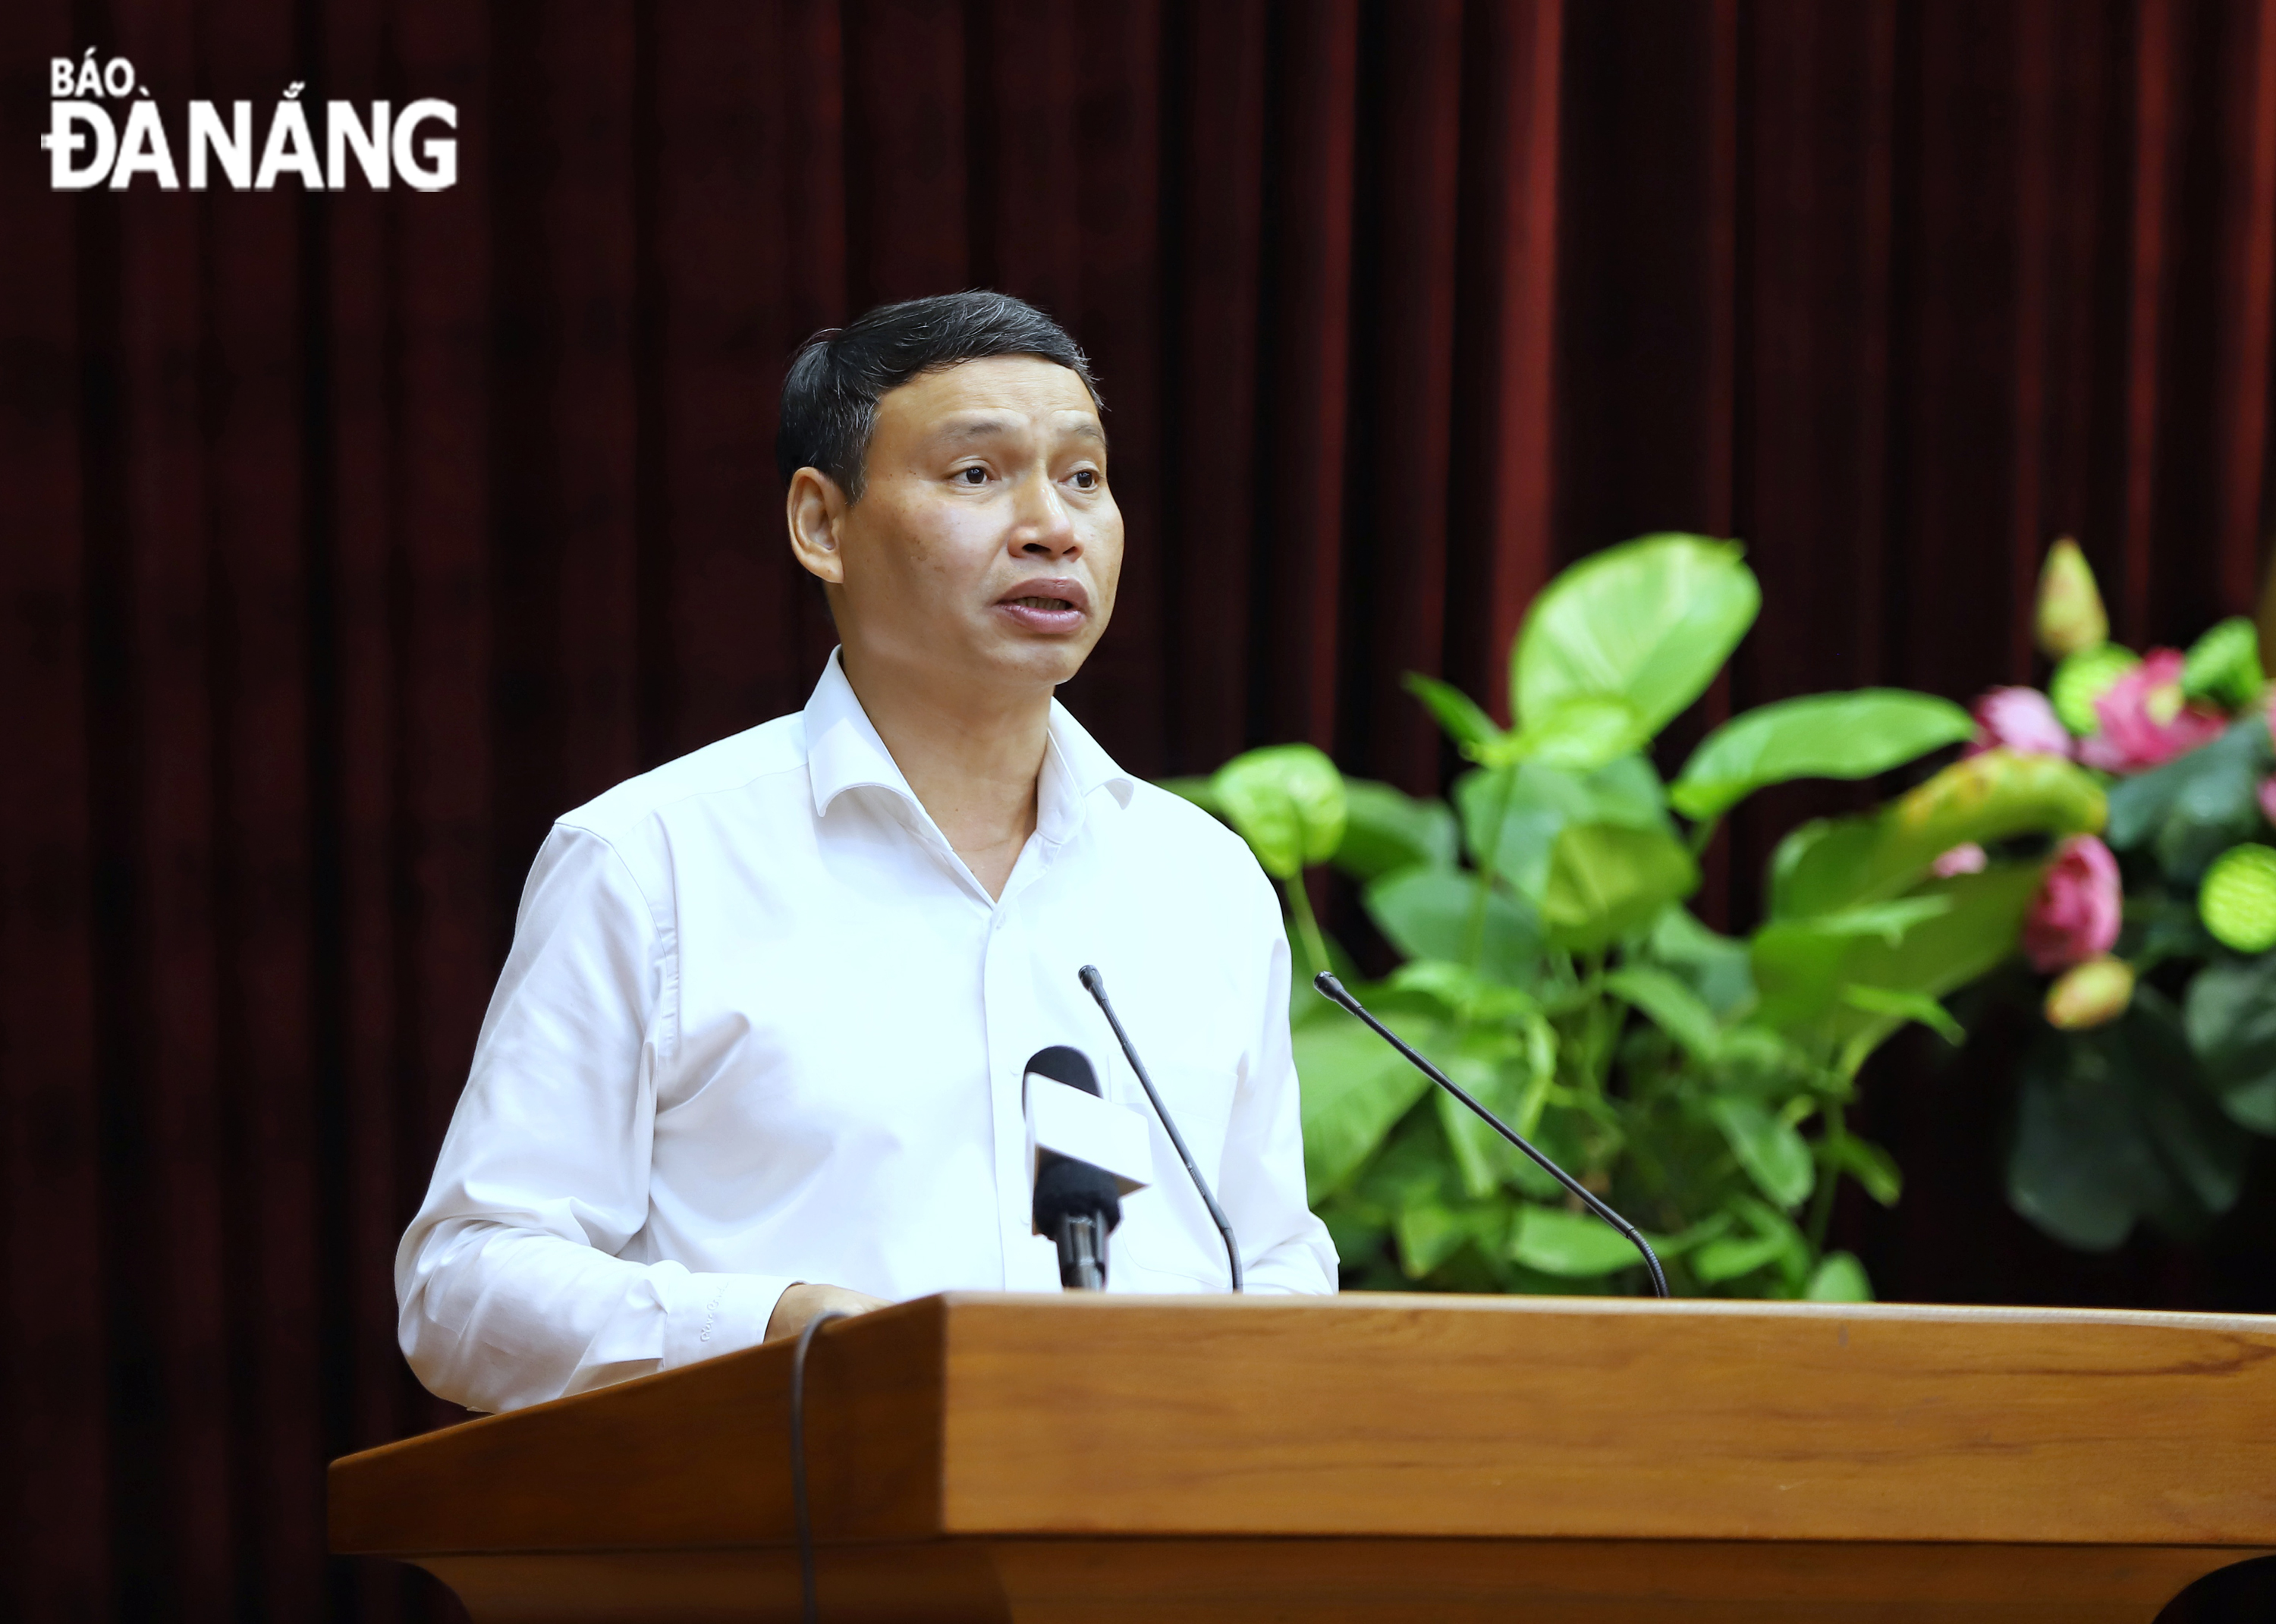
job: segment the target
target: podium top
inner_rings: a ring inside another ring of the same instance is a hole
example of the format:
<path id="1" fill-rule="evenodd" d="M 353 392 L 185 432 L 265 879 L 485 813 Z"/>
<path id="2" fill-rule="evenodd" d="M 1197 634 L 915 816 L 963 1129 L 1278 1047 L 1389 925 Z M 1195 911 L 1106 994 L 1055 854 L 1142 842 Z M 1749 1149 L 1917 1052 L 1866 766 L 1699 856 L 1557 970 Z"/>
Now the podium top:
<path id="1" fill-rule="evenodd" d="M 989 1535 L 1275 1536 L 2276 1545 L 2276 1318 L 2080 1310 L 1363 1294 L 1325 1300 L 953 1294 L 896 1306 L 820 1332 L 807 1373 L 808 1461 L 817 1536 L 833 1541 Z M 776 1344 L 344 1457 L 330 1471 L 334 1550 L 389 1554 L 773 1544 L 788 1540 L 787 1343 Z"/>

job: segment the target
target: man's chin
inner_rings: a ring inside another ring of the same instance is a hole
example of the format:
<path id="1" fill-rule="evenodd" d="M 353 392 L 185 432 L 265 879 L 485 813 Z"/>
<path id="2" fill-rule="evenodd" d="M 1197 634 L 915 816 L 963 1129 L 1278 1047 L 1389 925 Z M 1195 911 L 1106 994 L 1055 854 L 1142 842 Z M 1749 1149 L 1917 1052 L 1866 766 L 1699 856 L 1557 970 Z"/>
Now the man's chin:
<path id="1" fill-rule="evenodd" d="M 1083 666 L 1096 641 L 1087 630 L 1084 634 L 1055 636 L 1030 634 L 993 639 L 985 656 L 985 664 L 1008 684 L 1022 687 L 1057 687 L 1073 679 Z"/>

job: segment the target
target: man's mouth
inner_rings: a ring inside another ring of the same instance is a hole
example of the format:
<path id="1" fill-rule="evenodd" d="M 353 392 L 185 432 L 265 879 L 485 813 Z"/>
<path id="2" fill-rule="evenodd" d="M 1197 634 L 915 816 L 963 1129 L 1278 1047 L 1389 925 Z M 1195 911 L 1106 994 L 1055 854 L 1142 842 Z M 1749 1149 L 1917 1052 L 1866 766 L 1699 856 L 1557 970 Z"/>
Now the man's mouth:
<path id="1" fill-rule="evenodd" d="M 1069 578 L 1047 578 L 1023 583 L 1025 588 L 998 600 L 997 608 L 1029 632 L 1062 636 L 1078 632 L 1087 624 L 1089 602 L 1088 590 L 1081 581 Z"/>

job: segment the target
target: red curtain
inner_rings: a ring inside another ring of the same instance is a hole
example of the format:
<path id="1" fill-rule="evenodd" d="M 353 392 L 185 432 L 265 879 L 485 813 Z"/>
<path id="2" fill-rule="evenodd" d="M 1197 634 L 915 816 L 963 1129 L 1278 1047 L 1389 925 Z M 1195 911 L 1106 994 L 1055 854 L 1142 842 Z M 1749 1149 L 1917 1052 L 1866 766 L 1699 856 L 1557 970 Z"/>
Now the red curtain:
<path id="1" fill-rule="evenodd" d="M 2045 541 L 2078 535 L 2131 641 L 2174 641 L 2253 602 L 2265 522 L 2272 259 L 2276 259 L 2276 6 L 2268 0 L 23 0 L 0 10 L 0 680 L 10 752 L 0 798 L 0 1043 L 10 1327 L 0 1350 L 0 1455 L 19 1464 L 0 1606 L 20 1619 L 394 1617 L 432 1598 L 389 1568 L 323 1562 L 322 1461 L 440 1420 L 394 1351 L 391 1257 L 455 1097 L 528 858 L 551 816 L 642 767 L 800 704 L 831 639 L 782 545 L 770 446 L 781 363 L 806 334 L 879 300 L 978 284 L 1019 292 L 1063 315 L 1099 363 L 1132 545 L 1118 624 L 1068 700 L 1131 768 L 1201 771 L 1251 742 L 1312 738 L 1354 770 L 1431 789 L 1450 763 L 1396 678 L 1438 671 L 1498 703 L 1498 663 L 1532 592 L 1567 558 L 1653 527 L 1743 535 L 1766 588 L 1763 623 L 1686 735 L 1735 708 L 1812 689 L 1896 681 L 1958 696 L 2031 672 L 2023 610 Z M 125 55 L 161 102 L 438 96 L 459 106 L 460 180 L 447 193 L 49 194 L 45 180 L 48 58 Z M 1914 1178 L 1900 1218 L 1858 1230 L 1884 1285 L 1933 1294 L 2189 1301 L 2213 1278 L 2156 1252 L 2068 1274 L 2002 1219 L 1981 1165 L 1950 1156 L 1927 1084 L 1885 1125 Z M 1771 836 L 1829 798 L 1795 790 L 1741 817 L 1712 861 L 1709 910 L 1744 921 Z"/>

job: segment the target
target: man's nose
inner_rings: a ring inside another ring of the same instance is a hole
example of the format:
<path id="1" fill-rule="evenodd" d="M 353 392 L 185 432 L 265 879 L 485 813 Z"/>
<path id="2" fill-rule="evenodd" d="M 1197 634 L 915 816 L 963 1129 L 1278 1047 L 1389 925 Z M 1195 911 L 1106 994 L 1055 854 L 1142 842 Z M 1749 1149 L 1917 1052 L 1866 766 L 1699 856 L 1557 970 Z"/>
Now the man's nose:
<path id="1" fill-rule="evenodd" d="M 1013 538 L 1014 549 L 1027 556 L 1059 558 L 1078 554 L 1081 545 L 1071 515 L 1054 482 L 1045 474 L 1038 473 L 1021 482 L 1020 499 Z"/>

